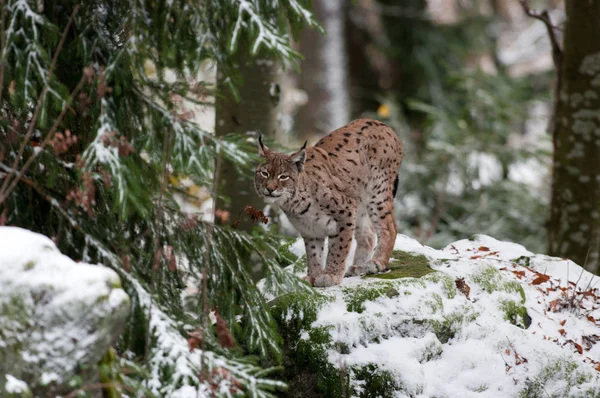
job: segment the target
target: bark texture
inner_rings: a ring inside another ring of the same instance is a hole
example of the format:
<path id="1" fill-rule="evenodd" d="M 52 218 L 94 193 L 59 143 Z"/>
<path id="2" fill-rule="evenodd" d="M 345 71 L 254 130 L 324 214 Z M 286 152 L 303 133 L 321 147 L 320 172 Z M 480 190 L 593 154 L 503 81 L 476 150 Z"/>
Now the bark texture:
<path id="1" fill-rule="evenodd" d="M 240 55 L 236 63 L 239 80 L 235 82 L 239 98 L 234 97 L 227 79 L 220 72 L 217 81 L 216 117 L 215 132 L 218 137 L 233 133 L 241 135 L 256 136 L 259 131 L 263 136 L 274 137 L 278 126 L 277 115 L 279 107 L 279 81 L 281 77 L 281 69 L 274 61 Z M 239 219 L 238 229 L 249 230 L 252 226 L 248 215 L 243 213 L 244 206 L 249 205 L 262 210 L 264 203 L 257 195 L 253 188 L 253 173 L 243 174 L 236 171 L 233 163 L 223 160 L 220 168 L 218 194 L 224 198 L 216 200 L 216 209 L 230 212 L 230 222 L 232 223 Z"/>
<path id="2" fill-rule="evenodd" d="M 350 104 L 348 91 L 346 39 L 345 34 L 345 12 L 346 2 L 342 0 L 313 1 L 313 10 L 316 18 L 322 25 L 325 30 L 324 34 L 315 29 L 304 29 L 301 35 L 300 50 L 304 57 L 299 78 L 299 86 L 307 93 L 308 101 L 300 110 L 296 119 L 296 129 L 300 141 L 311 140 L 315 137 L 321 137 L 346 124 L 350 121 Z"/>
<path id="3" fill-rule="evenodd" d="M 554 147 L 553 180 L 548 240 L 549 254 L 569 258 L 597 274 L 600 270 L 598 263 L 600 252 L 600 39 L 600 0 L 565 1 L 567 17 L 564 34 L 564 52 L 558 69 L 560 85 L 558 89 L 554 118 L 551 128 L 553 135 Z"/>

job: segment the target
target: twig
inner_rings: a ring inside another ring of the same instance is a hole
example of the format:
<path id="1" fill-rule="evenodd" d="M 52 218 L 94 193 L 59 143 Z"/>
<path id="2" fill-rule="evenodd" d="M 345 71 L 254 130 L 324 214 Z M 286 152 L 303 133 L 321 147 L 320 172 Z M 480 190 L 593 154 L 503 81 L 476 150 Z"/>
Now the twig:
<path id="1" fill-rule="evenodd" d="M 213 223 L 207 223 L 205 230 L 206 253 L 205 258 L 205 263 L 203 268 L 202 287 L 202 303 L 203 307 L 202 326 L 204 330 L 208 330 L 209 318 L 208 313 L 209 309 L 208 302 L 208 279 L 209 271 L 212 271 L 211 252 L 212 247 L 211 245 L 213 230 L 216 214 L 216 199 L 218 192 L 218 187 L 222 160 L 221 157 L 219 144 L 217 142 L 216 147 L 216 158 L 213 182 L 212 191 L 211 193 L 213 198 Z M 201 341 L 200 370 L 200 374 L 202 375 L 204 371 L 204 355 L 206 348 L 205 338 Z M 200 398 L 200 389 L 198 389 L 198 398 Z"/>
<path id="2" fill-rule="evenodd" d="M 154 230 L 154 252 L 152 268 L 153 273 L 158 269 L 156 262 L 161 260 L 157 258 L 156 252 L 160 250 L 160 235 L 161 229 L 164 225 L 164 214 L 163 201 L 169 177 L 169 169 L 168 165 L 170 164 L 172 149 L 173 130 L 170 128 L 164 137 L 163 144 L 162 166 L 163 170 L 162 179 L 160 187 L 157 205 L 156 220 Z M 156 287 L 156 282 L 153 274 L 151 281 L 151 285 L 150 304 L 148 308 L 148 322 L 145 349 L 145 355 L 146 365 L 148 365 L 150 350 L 150 326 L 151 314 Z"/>
<path id="3" fill-rule="evenodd" d="M 553 25 L 549 14 L 547 10 L 543 10 L 541 13 L 539 12 L 532 11 L 529 7 L 527 0 L 518 0 L 527 16 L 534 18 L 543 22 L 547 30 L 548 34 L 552 46 L 552 50 L 553 61 L 556 68 L 560 71 L 560 68 L 563 56 L 563 51 L 556 36 L 555 29 L 554 25 Z"/>
<path id="4" fill-rule="evenodd" d="M 120 387 L 126 390 L 132 392 L 136 391 L 130 387 L 125 385 L 121 383 L 113 382 L 107 383 L 98 383 L 88 384 L 80 388 L 73 391 L 64 397 L 67 398 L 75 398 L 80 392 L 108 388 L 113 388 Z"/>
<path id="5" fill-rule="evenodd" d="M 49 144 L 53 138 L 55 132 L 69 108 L 65 102 L 65 104 L 60 114 L 44 140 L 39 147 L 40 151 L 34 151 L 20 170 L 11 182 L 10 186 L 8 186 L 8 175 L 3 186 L 4 189 L 0 189 L 0 205 L 4 202 L 16 187 L 16 186 L 27 170 L 31 165 L 34 159 L 42 152 L 43 148 Z M 72 100 L 83 86 L 86 80 L 86 76 L 83 74 L 80 80 L 70 96 Z M 12 169 L 15 170 L 18 163 L 18 160 L 22 154 L 19 154 L 15 160 Z M 9 187 L 4 188 L 4 184 Z"/>
<path id="6" fill-rule="evenodd" d="M 38 99 L 34 113 L 30 122 L 28 130 L 11 168 L 16 169 L 25 149 L 26 146 L 34 132 L 37 119 L 47 91 L 60 53 L 65 42 L 67 33 L 71 26 L 75 17 L 81 6 L 78 3 L 75 7 L 62 34 L 61 39 L 55 52 L 48 73 L 44 87 Z M 3 183 L 0 189 L 0 204 L 2 204 L 8 195 L 8 189 L 10 178 L 6 178 Z M 61 115 L 64 116 L 65 110 L 69 108 L 65 106 Z M 17 182 L 22 174 L 21 172 L 16 178 Z M 4 34 L 4 29 L 2 29 L 2 34 Z M 2 65 L 4 65 L 3 58 L 2 60 Z M 4 13 L 4 8 L 1 12 Z"/>
<path id="7" fill-rule="evenodd" d="M 0 0 L 0 121 L 3 117 L 2 112 L 2 107 L 3 103 L 2 100 L 4 76 L 4 68 L 5 64 L 4 60 L 5 54 L 5 13 L 6 15 L 5 6 L 5 0 Z"/>

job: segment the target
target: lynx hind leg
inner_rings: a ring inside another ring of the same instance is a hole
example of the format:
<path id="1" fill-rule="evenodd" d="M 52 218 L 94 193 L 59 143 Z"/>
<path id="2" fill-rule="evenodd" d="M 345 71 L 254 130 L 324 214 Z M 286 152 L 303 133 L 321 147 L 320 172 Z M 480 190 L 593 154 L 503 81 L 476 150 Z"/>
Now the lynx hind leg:
<path id="1" fill-rule="evenodd" d="M 324 239 L 318 238 L 304 238 L 307 260 L 307 275 L 304 279 L 308 281 L 311 285 L 315 285 L 315 279 L 319 276 L 324 272 L 322 260 L 323 256 L 324 244 Z"/>
<path id="2" fill-rule="evenodd" d="M 377 239 L 377 244 L 375 248 L 372 260 L 367 263 L 367 272 L 379 272 L 386 269 L 394 246 L 397 233 L 397 228 L 394 216 L 393 188 L 395 176 L 385 186 L 380 188 L 379 192 L 376 188 L 371 192 L 376 192 L 372 197 L 371 202 L 368 207 L 369 217 L 375 228 Z"/>
<path id="3" fill-rule="evenodd" d="M 357 217 L 355 231 L 356 249 L 353 264 L 347 271 L 346 276 L 352 276 L 367 273 L 367 271 L 364 267 L 372 257 L 376 241 L 376 236 L 373 224 L 369 218 L 366 208 L 362 208 Z"/>

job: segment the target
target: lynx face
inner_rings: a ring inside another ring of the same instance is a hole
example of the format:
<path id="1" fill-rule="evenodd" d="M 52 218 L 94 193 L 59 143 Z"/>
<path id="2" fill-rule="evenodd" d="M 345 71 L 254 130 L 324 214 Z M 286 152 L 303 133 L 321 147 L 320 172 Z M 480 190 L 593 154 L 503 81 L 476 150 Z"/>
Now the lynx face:
<path id="1" fill-rule="evenodd" d="M 264 162 L 257 166 L 255 176 L 255 191 L 268 203 L 273 203 L 286 200 L 293 196 L 295 192 L 299 174 L 302 170 L 306 156 L 304 146 L 297 152 L 291 155 L 287 155 L 274 152 L 268 149 L 259 137 L 259 154 L 264 158 Z"/>

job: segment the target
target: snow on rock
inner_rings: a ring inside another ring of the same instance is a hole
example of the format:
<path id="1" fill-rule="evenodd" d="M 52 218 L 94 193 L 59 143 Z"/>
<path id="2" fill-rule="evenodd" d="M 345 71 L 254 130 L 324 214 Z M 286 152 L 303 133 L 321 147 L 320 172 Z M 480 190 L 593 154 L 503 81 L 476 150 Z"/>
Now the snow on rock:
<path id="1" fill-rule="evenodd" d="M 320 289 L 313 295 L 289 295 L 276 298 L 270 303 L 286 343 L 289 362 L 286 371 L 291 379 L 291 391 L 302 391 L 305 397 L 317 392 L 326 396 L 434 397 L 599 397 L 600 390 L 600 279 L 568 260 L 533 254 L 520 245 L 478 235 L 451 244 L 441 250 L 429 248 L 403 235 L 398 235 L 388 273 L 366 277 L 345 278 L 342 286 Z M 298 244 L 291 247 L 298 256 L 303 254 L 302 245 Z"/>
<path id="2" fill-rule="evenodd" d="M 129 296 L 122 290 L 119 277 L 115 272 L 103 266 L 78 263 L 61 254 L 53 242 L 45 236 L 23 229 L 14 227 L 0 227 L 0 396 L 30 387 L 35 390 L 45 384 L 66 382 L 84 367 L 98 362 L 122 331 L 130 308 Z"/>

